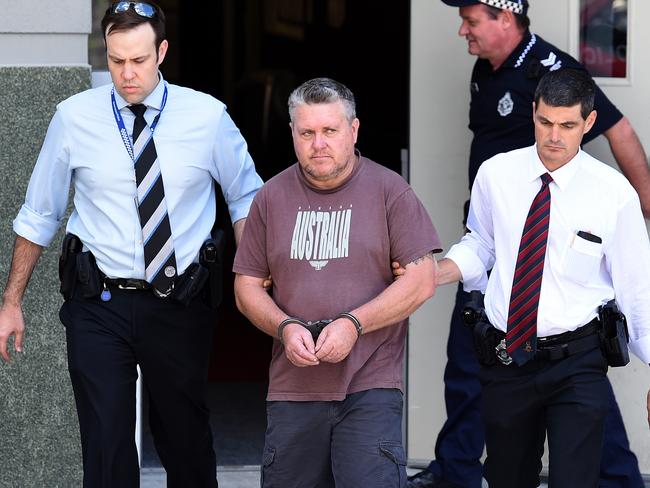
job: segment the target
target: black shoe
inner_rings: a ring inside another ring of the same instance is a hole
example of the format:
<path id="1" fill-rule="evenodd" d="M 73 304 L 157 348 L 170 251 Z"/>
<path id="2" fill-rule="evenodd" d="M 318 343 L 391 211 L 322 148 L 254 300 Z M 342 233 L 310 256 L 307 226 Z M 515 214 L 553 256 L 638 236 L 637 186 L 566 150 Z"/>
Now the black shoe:
<path id="1" fill-rule="evenodd" d="M 436 482 L 433 473 L 427 470 L 424 470 L 419 472 L 412 476 L 408 477 L 406 488 L 433 488 Z"/>
<path id="2" fill-rule="evenodd" d="M 406 488 L 461 488 L 460 486 L 435 477 L 434 474 L 427 470 L 424 470 L 408 478 Z"/>

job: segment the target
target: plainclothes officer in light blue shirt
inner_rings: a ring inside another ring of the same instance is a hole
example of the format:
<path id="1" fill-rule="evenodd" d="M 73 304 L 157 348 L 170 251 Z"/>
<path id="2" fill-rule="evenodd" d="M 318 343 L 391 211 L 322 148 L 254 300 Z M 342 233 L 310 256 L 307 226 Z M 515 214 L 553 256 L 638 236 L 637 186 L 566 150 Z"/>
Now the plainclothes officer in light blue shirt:
<path id="1" fill-rule="evenodd" d="M 164 82 L 159 69 L 167 51 L 164 12 L 153 3 L 115 2 L 108 8 L 102 23 L 113 84 L 85 91 L 58 104 L 28 187 L 26 200 L 13 224 L 17 235 L 11 270 L 0 311 L 0 355 L 9 362 L 7 341 L 13 335 L 16 352 L 22 350 L 24 327 L 21 300 L 34 267 L 44 247 L 51 242 L 65 214 L 70 186 L 74 187 L 74 210 L 67 224 L 67 233 L 80 239 L 73 267 L 74 285 L 61 310 L 61 319 L 66 327 L 68 363 L 78 411 L 82 441 L 85 487 L 136 487 L 139 483 L 138 458 L 134 441 L 136 364 L 141 366 L 151 407 L 150 418 L 155 444 L 167 474 L 168 487 L 216 487 L 216 464 L 204 395 L 214 312 L 205 304 L 202 292 L 186 285 L 196 276 L 206 279 L 199 262 L 199 251 L 209 236 L 215 220 L 215 180 L 222 188 L 238 242 L 254 195 L 262 184 L 243 138 L 222 103 L 208 95 Z M 178 297 L 188 290 L 183 304 Z"/>

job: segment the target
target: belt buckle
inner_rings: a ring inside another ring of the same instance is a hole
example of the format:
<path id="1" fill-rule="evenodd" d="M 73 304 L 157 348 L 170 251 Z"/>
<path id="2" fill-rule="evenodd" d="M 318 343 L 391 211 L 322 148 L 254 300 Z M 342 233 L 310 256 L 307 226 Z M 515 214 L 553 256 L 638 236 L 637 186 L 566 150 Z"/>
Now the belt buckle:
<path id="1" fill-rule="evenodd" d="M 160 298 L 166 298 L 170 296 L 174 289 L 174 284 L 173 281 L 169 289 L 165 291 L 161 291 L 154 287 L 152 287 L 153 294 L 157 297 Z"/>
<path id="2" fill-rule="evenodd" d="M 122 290 L 136 290 L 140 289 L 136 286 L 134 285 L 129 285 L 125 283 L 121 283 L 117 284 L 117 287 Z"/>
<path id="3" fill-rule="evenodd" d="M 504 337 L 495 348 L 496 356 L 499 361 L 504 365 L 510 365 L 513 361 L 512 357 L 508 354 L 506 344 L 506 340 Z"/>

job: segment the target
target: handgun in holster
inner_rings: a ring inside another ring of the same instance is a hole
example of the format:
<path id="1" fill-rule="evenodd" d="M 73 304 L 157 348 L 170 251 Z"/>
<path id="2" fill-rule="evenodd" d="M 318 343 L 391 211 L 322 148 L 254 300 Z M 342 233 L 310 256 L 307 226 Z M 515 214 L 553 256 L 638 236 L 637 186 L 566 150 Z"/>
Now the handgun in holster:
<path id="1" fill-rule="evenodd" d="M 213 309 L 217 309 L 222 301 L 223 291 L 223 265 L 225 242 L 225 232 L 221 229 L 217 229 L 213 232 L 213 236 L 204 243 L 199 252 L 199 263 L 209 271 L 208 284 L 205 288 L 206 298 L 206 303 Z"/>
<path id="2" fill-rule="evenodd" d="M 475 290 L 470 292 L 470 299 L 465 305 L 463 309 L 463 322 L 469 327 L 472 334 L 472 339 L 475 352 L 480 363 L 486 366 L 490 366 L 496 364 L 496 358 L 495 349 L 499 341 L 496 329 L 494 329 L 488 321 L 484 306 L 484 299 L 483 294 L 479 291 Z"/>
<path id="3" fill-rule="evenodd" d="M 629 363 L 629 353 L 628 349 L 629 335 L 625 315 L 620 312 L 615 300 L 611 300 L 607 303 L 599 307 L 598 314 L 601 325 L 600 334 L 601 348 L 609 366 L 615 367 L 624 366 Z"/>
<path id="4" fill-rule="evenodd" d="M 72 297 L 77 280 L 76 269 L 76 256 L 81 252 L 83 245 L 81 241 L 76 235 L 68 233 L 64 237 L 62 245 L 62 252 L 59 258 L 59 266 L 58 266 L 60 282 L 60 291 L 66 301 Z"/>

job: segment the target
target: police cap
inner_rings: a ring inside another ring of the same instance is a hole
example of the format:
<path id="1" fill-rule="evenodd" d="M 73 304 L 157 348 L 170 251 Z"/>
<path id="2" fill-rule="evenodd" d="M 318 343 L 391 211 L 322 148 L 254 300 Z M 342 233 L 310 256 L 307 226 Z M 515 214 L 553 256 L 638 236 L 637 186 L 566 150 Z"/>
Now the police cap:
<path id="1" fill-rule="evenodd" d="M 445 4 L 456 7 L 462 7 L 474 5 L 481 3 L 490 6 L 505 10 L 509 10 L 517 14 L 526 14 L 528 7 L 528 0 L 442 0 Z"/>

